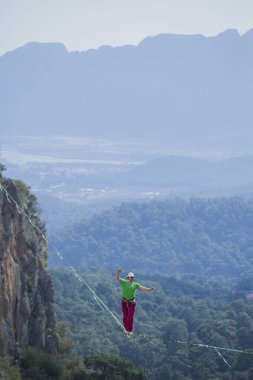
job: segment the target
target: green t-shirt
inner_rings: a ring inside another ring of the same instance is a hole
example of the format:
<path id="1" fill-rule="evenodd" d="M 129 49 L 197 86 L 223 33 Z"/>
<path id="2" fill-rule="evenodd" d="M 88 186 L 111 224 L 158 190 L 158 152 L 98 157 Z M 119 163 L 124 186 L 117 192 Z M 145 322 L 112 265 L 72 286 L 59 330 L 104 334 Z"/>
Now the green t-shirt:
<path id="1" fill-rule="evenodd" d="M 131 284 L 129 284 L 127 280 L 123 279 L 121 279 L 122 291 L 122 295 L 123 299 L 128 300 L 133 300 L 135 297 L 135 293 L 137 288 L 138 289 L 140 285 L 140 284 L 136 282 L 134 282 Z"/>

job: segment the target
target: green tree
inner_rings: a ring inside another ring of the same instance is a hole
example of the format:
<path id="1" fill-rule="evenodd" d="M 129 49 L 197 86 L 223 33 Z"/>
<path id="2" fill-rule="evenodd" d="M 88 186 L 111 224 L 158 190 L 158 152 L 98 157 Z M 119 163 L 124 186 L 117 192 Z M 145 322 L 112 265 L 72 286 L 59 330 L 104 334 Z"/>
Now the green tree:
<path id="1" fill-rule="evenodd" d="M 107 380 L 146 380 L 147 378 L 144 372 L 141 371 L 134 368 L 131 362 L 126 359 L 122 358 L 123 357 L 109 356 L 105 354 L 101 355 L 84 358 L 84 363 L 87 368 L 91 370 L 92 374 L 90 378 L 96 380 L 100 379 Z"/>
<path id="2" fill-rule="evenodd" d="M 69 326 L 67 322 L 65 321 L 58 321 L 57 326 L 58 340 L 59 344 L 58 345 L 58 349 L 59 357 L 63 358 L 68 356 L 73 349 L 74 349 L 74 345 L 73 341 L 69 338 Z"/>
<path id="3" fill-rule="evenodd" d="M 9 357 L 1 357 L 0 360 L 0 378 L 2 378 L 2 377 L 6 380 L 21 380 L 20 370 L 18 366 L 13 364 L 12 359 Z"/>
<path id="4" fill-rule="evenodd" d="M 62 378 L 63 369 L 62 368 L 61 363 L 56 361 L 56 359 L 49 355 L 43 352 L 33 349 L 27 349 L 23 351 L 21 359 L 21 365 L 20 363 L 22 378 L 24 380 L 57 380 Z"/>
<path id="5" fill-rule="evenodd" d="M 2 177 L 2 172 L 6 170 L 5 166 L 0 162 L 0 180 Z"/>

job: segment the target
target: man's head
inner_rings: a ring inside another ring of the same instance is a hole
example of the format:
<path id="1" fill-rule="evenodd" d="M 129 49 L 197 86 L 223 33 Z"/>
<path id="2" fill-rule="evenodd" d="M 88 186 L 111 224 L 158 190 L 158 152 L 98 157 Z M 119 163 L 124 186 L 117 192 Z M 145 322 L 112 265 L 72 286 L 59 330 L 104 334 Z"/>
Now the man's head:
<path id="1" fill-rule="evenodd" d="M 132 282 L 134 279 L 134 273 L 133 272 L 129 272 L 127 276 L 127 279 Z"/>

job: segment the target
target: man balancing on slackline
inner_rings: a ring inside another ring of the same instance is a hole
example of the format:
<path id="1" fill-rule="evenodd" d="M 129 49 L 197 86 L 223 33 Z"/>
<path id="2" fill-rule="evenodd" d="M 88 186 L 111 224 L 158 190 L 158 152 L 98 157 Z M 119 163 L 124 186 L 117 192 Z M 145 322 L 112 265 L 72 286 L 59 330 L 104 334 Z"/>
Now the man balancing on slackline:
<path id="1" fill-rule="evenodd" d="M 150 288 L 141 286 L 140 284 L 134 281 L 134 273 L 128 273 L 127 280 L 120 278 L 120 275 L 123 269 L 117 269 L 116 279 L 121 283 L 122 289 L 122 300 L 121 304 L 122 306 L 123 320 L 123 324 L 128 335 L 132 335 L 133 325 L 133 319 L 136 305 L 135 298 L 135 293 L 137 289 L 148 292 L 155 290 L 155 288 Z"/>

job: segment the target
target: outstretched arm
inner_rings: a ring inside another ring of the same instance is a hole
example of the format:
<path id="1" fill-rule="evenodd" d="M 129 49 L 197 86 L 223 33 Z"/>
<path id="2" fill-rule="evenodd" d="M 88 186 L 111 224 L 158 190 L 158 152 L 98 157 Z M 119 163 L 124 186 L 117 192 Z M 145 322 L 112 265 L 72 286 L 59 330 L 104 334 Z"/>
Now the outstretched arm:
<path id="1" fill-rule="evenodd" d="M 139 289 L 145 292 L 150 292 L 155 290 L 155 288 L 153 287 L 150 288 L 146 287 L 140 285 L 138 289 Z"/>
<path id="2" fill-rule="evenodd" d="M 122 279 L 121 280 L 120 275 L 122 271 L 122 270 L 120 267 L 117 271 L 116 276 L 116 278 L 120 283 Z"/>

